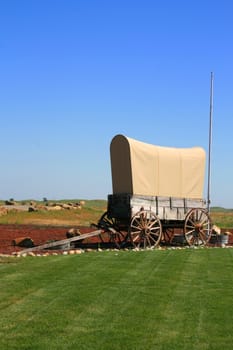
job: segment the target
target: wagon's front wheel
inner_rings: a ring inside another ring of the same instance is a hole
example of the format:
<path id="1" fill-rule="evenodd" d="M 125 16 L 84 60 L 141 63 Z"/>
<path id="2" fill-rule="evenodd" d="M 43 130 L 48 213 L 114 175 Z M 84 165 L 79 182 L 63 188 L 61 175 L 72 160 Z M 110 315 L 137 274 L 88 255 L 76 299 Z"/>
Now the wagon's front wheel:
<path id="1" fill-rule="evenodd" d="M 106 233 L 108 236 L 108 243 L 115 244 L 118 249 L 123 242 L 125 238 L 124 235 L 118 227 L 116 219 L 109 216 L 107 211 L 101 217 L 99 221 L 98 222 L 98 227 L 104 229 Z"/>
<path id="2" fill-rule="evenodd" d="M 98 226 L 101 228 L 102 228 L 106 229 L 110 227 L 115 228 L 116 228 L 116 220 L 108 215 L 108 212 L 104 212 L 104 213 L 101 217 L 98 222 Z"/>
<path id="3" fill-rule="evenodd" d="M 148 210 L 141 210 L 132 217 L 129 229 L 129 236 L 132 243 L 134 247 L 141 248 L 145 248 L 150 247 L 148 248 L 156 247 L 160 241 L 162 233 L 162 228 L 161 223 L 159 219 L 152 211 Z"/>
<path id="4" fill-rule="evenodd" d="M 185 220 L 184 231 L 187 243 L 191 246 L 192 245 L 206 245 L 208 242 L 211 236 L 211 225 L 210 218 L 208 213 L 205 209 L 199 208 L 193 208 L 195 209 L 191 209 L 187 215 Z"/>

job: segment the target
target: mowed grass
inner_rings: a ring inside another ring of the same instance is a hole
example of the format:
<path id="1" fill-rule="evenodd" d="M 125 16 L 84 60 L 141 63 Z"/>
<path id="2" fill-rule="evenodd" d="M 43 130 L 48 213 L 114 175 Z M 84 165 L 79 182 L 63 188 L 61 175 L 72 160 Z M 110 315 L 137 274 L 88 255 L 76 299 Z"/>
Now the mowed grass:
<path id="1" fill-rule="evenodd" d="M 116 251 L 94 252 L 79 255 L 15 258 L 0 259 L 0 349 L 30 350 L 87 349 L 109 350 L 114 349 L 167 349 L 233 349 L 233 249 L 215 249 L 160 250 L 135 252 L 131 251 Z"/>

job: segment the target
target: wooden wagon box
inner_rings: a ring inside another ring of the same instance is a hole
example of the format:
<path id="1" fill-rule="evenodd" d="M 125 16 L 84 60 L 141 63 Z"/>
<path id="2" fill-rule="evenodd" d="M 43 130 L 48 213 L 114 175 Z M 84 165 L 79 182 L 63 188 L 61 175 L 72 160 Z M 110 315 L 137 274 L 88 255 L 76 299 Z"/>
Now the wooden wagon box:
<path id="1" fill-rule="evenodd" d="M 156 196 L 148 196 L 125 194 L 109 194 L 108 197 L 108 212 L 110 216 L 120 221 L 125 221 L 129 220 L 138 212 L 143 209 L 152 211 L 161 220 L 185 220 L 186 216 L 190 209 L 197 208 L 205 208 L 207 203 L 202 199 L 195 199 L 179 198 Z"/>

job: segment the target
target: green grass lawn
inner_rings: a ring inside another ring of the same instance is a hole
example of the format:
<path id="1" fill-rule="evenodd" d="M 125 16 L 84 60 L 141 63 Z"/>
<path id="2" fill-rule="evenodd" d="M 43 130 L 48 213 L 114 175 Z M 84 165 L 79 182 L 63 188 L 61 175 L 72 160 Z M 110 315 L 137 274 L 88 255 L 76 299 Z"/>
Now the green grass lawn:
<path id="1" fill-rule="evenodd" d="M 156 349 L 173 350 L 184 349 L 232 349 L 233 335 L 233 249 L 214 249 L 159 250 L 134 252 L 130 251 L 116 251 L 94 252 L 77 255 L 16 258 L 0 258 L 0 349 L 30 350 L 89 349 L 109 350 L 114 349 Z"/>

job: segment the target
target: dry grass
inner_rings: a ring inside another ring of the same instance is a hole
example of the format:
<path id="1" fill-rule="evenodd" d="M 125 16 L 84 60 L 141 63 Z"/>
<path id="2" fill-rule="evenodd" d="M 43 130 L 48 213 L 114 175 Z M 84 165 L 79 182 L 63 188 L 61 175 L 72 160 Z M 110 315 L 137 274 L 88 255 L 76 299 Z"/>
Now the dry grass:
<path id="1" fill-rule="evenodd" d="M 83 205 L 81 209 L 69 210 L 52 211 L 42 210 L 35 212 L 19 211 L 11 209 L 8 214 L 0 217 L 0 224 L 25 224 L 48 225 L 77 225 L 88 226 L 92 223 L 97 223 L 101 216 L 107 209 L 107 200 L 85 200 L 85 205 Z M 211 217 L 212 223 L 222 228 L 233 228 L 233 209 L 215 208 L 211 208 Z M 76 202 L 79 200 L 62 200 L 61 202 Z"/>
<path id="2" fill-rule="evenodd" d="M 73 209 L 67 210 L 65 209 L 57 211 L 49 210 L 40 210 L 32 212 L 17 210 L 10 208 L 8 214 L 0 217 L 0 224 L 25 224 L 48 225 L 77 225 L 88 226 L 92 223 L 97 223 L 102 214 L 106 211 L 106 206 L 107 204 L 105 200 L 92 200 L 88 201 L 85 201 L 85 205 L 83 205 L 81 209 Z"/>
<path id="3" fill-rule="evenodd" d="M 219 209 L 215 211 L 216 210 L 211 211 L 211 219 L 214 224 L 222 228 L 233 228 L 233 210 L 225 210 L 221 208 L 219 208 Z"/>

